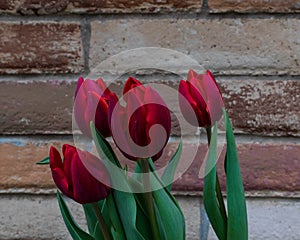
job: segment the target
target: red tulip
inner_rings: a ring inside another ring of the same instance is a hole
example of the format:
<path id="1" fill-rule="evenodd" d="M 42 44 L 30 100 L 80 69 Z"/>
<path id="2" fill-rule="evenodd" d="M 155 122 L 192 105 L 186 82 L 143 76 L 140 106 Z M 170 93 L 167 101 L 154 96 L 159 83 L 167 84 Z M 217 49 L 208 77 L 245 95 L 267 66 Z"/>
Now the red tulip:
<path id="1" fill-rule="evenodd" d="M 96 162 L 101 168 L 98 167 L 99 178 L 104 179 L 108 179 L 108 174 L 104 166 L 97 157 L 85 151 L 81 151 L 70 145 L 64 144 L 62 149 L 64 158 L 63 162 L 59 153 L 56 148 L 52 147 L 50 149 L 50 166 L 52 174 L 53 179 L 56 185 L 61 191 L 65 195 L 73 199 L 78 203 L 83 204 L 97 202 L 102 199 L 106 198 L 110 191 L 110 188 L 93 177 L 90 173 L 85 167 L 82 162 L 86 160 Z"/>
<path id="2" fill-rule="evenodd" d="M 171 127 L 171 121 L 170 112 L 160 95 L 150 87 L 145 87 L 137 80 L 131 77 L 127 81 L 124 88 L 123 95 L 126 106 L 124 107 L 121 106 L 116 95 L 112 95 L 111 99 L 111 104 L 109 107 L 109 122 L 111 125 L 112 133 L 115 143 L 124 154 L 127 157 L 132 160 L 136 160 L 142 158 L 152 157 L 153 161 L 157 160 L 161 155 L 170 135 Z"/>
<path id="3" fill-rule="evenodd" d="M 90 79 L 84 80 L 81 76 L 78 80 L 77 87 L 75 94 L 74 109 L 74 115 L 78 126 L 83 133 L 91 138 L 90 122 L 93 121 L 97 130 L 105 137 L 111 136 L 111 134 L 108 122 L 108 107 L 109 103 L 108 99 L 112 93 L 110 91 L 106 86 L 102 79 L 99 78 L 97 81 L 89 80 Z"/>
<path id="4" fill-rule="evenodd" d="M 224 106 L 221 93 L 216 81 L 210 71 L 207 71 L 206 74 L 198 74 L 192 70 L 189 70 L 188 77 L 187 81 L 181 80 L 179 87 L 179 102 L 182 113 L 186 120 L 191 124 L 195 126 L 205 127 L 209 127 L 213 125 L 217 121 L 221 118 L 222 114 L 222 109 Z"/>

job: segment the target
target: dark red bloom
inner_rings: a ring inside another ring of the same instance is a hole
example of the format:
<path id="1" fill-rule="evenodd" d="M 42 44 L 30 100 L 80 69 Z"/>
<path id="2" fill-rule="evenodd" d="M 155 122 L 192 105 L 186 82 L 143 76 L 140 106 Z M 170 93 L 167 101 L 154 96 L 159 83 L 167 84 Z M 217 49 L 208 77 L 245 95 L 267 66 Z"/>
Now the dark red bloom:
<path id="1" fill-rule="evenodd" d="M 191 69 L 188 74 L 188 77 L 187 81 L 181 80 L 179 87 L 179 102 L 182 113 L 186 120 L 191 124 L 195 126 L 206 127 L 212 126 L 217 121 L 221 118 L 222 114 L 222 109 L 224 105 L 221 93 L 216 81 L 210 71 L 207 71 L 206 74 L 198 74 Z"/>
<path id="2" fill-rule="evenodd" d="M 119 148 L 129 159 L 136 160 L 140 158 L 152 157 L 154 161 L 160 157 L 169 138 L 171 129 L 171 121 L 170 112 L 160 95 L 150 87 L 145 87 L 137 80 L 131 77 L 127 81 L 124 88 L 123 95 L 124 101 L 127 103 L 125 107 L 121 106 L 116 95 L 111 96 L 111 104 L 109 107 L 109 121 L 111 125 L 112 135 L 116 144 Z"/>
<path id="3" fill-rule="evenodd" d="M 108 99 L 112 93 L 110 91 L 106 86 L 102 79 L 98 79 L 97 81 L 87 79 L 85 81 L 81 76 L 78 80 L 77 87 L 75 94 L 74 109 L 74 115 L 78 126 L 83 133 L 91 138 L 90 122 L 93 121 L 97 130 L 105 137 L 111 136 L 111 134 L 108 122 L 108 107 L 109 103 Z"/>
<path id="4" fill-rule="evenodd" d="M 110 188 L 93 177 L 90 173 L 85 167 L 82 161 L 97 162 L 98 168 L 98 179 L 109 179 L 108 174 L 104 166 L 97 157 L 85 151 L 81 151 L 70 145 L 66 144 L 62 147 L 63 155 L 63 162 L 59 153 L 56 148 L 52 147 L 50 149 L 50 166 L 52 174 L 53 179 L 56 185 L 61 191 L 63 194 L 73 199 L 78 203 L 83 204 L 97 202 L 102 199 L 106 198 L 110 191 Z"/>

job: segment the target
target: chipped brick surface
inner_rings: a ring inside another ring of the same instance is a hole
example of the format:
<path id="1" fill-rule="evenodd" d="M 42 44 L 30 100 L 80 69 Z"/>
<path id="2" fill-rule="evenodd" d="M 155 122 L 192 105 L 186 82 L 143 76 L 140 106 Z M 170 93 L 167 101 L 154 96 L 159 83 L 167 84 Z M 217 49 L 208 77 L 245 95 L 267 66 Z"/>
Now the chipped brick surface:
<path id="1" fill-rule="evenodd" d="M 77 73 L 83 70 L 84 65 L 80 25 L 74 22 L 0 22 L 0 58 L 2 59 L 0 65 L 0 73 L 2 74 L 51 73 Z"/>
<path id="2" fill-rule="evenodd" d="M 94 68 L 102 61 L 113 55 L 123 51 L 140 47 L 161 47 L 176 50 L 188 55 L 196 60 L 206 68 L 211 70 L 216 73 L 230 75 L 280 75 L 284 74 L 295 75 L 299 75 L 300 71 L 298 62 L 300 50 L 300 41 L 298 37 L 300 20 L 295 18 L 287 19 L 283 18 L 277 19 L 241 18 L 203 19 L 175 19 L 171 18 L 159 19 L 134 19 L 115 19 L 104 21 L 92 21 L 91 28 L 90 69 Z M 183 68 L 188 69 L 183 61 L 180 67 L 178 65 L 178 72 Z M 147 58 L 142 58 L 145 63 Z"/>
<path id="3" fill-rule="evenodd" d="M 300 97 L 300 81 L 294 80 L 288 80 L 284 81 L 280 80 L 224 80 L 217 78 L 221 89 L 227 110 L 237 133 L 276 136 L 300 136 L 300 114 L 299 116 L 300 109 L 299 105 Z M 72 133 L 72 108 L 76 82 L 56 81 L 41 82 L 37 81 L 24 83 L 20 83 L 11 81 L 2 81 L 0 85 L 0 133 L 5 134 L 53 134 Z M 120 82 L 111 86 L 119 95 L 122 90 L 124 82 Z M 174 119 L 173 132 L 176 135 L 180 134 L 178 124 Z M 178 89 L 178 81 L 173 82 L 167 82 L 168 85 Z M 175 99 L 171 99 L 170 101 L 175 103 Z M 189 134 L 194 134 L 195 131 Z"/>
<path id="4" fill-rule="evenodd" d="M 244 185 L 246 191 L 260 191 L 264 190 L 285 191 L 300 191 L 300 145 L 291 143 L 240 143 L 238 146 L 239 156 Z M 15 188 L 24 188 L 45 189 L 54 187 L 51 176 L 49 166 L 45 165 L 41 166 L 34 164 L 48 155 L 49 146 L 54 144 L 59 149 L 63 142 L 50 142 L 46 143 L 33 143 L 29 142 L 18 146 L 11 143 L 6 143 L 0 144 L 0 190 Z M 178 179 L 174 184 L 173 189 L 179 191 L 197 191 L 202 190 L 203 184 L 203 178 L 198 177 L 200 168 L 207 149 L 202 143 L 199 150 L 199 158 L 193 162 L 191 166 L 187 168 L 187 171 L 181 172 Z M 156 162 L 158 170 L 165 165 L 170 157 L 176 151 L 177 143 L 169 143 L 162 158 Z M 191 157 L 194 153 L 196 144 L 184 143 L 183 153 L 188 153 Z M 222 156 L 218 163 L 218 173 L 219 171 L 222 186 L 224 187 L 224 171 L 222 168 L 223 160 Z M 184 165 L 186 160 L 186 156 L 179 164 Z"/>
<path id="5" fill-rule="evenodd" d="M 208 0 L 208 4 L 210 11 L 218 13 L 223 12 L 236 12 L 247 13 L 251 12 L 254 13 L 258 12 L 279 13 L 300 12 L 300 5 L 298 0 L 267 0 L 269 1 L 261 0 L 254 1 L 252 0 L 241 0 L 243 1 L 237 0 Z"/>
<path id="6" fill-rule="evenodd" d="M 198 12 L 201 10 L 202 0 L 188 0 L 184 1 L 174 0 L 152 0 L 140 1 L 136 0 L 132 1 L 116 0 L 109 0 L 105 1 L 101 0 L 84 0 L 86 1 L 78 0 L 29 0 L 5 0 L 0 3 L 0 12 L 13 14 L 32 15 L 57 14 L 58 13 L 69 13 L 80 14 L 85 13 L 89 14 L 102 13 L 120 13 L 143 12 L 149 13 L 154 12 L 159 12 L 188 11 L 192 10 Z"/>
<path id="7" fill-rule="evenodd" d="M 70 132 L 72 128 L 72 108 L 75 84 L 69 84 L 66 82 L 53 81 L 49 82 L 42 82 L 20 83 L 7 81 L 9 82 L 1 82 L 0 92 L 0 122 L 1 128 L 0 132 L 3 134 L 10 132 L 16 134 L 38 134 Z"/>

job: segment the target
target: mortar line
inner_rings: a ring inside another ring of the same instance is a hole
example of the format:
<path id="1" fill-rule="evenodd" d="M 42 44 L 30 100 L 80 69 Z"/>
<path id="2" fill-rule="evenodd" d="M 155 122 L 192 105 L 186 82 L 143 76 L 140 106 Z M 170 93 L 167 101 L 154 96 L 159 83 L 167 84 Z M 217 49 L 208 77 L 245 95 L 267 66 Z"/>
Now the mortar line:
<path id="1" fill-rule="evenodd" d="M 28 142 L 37 143 L 41 143 L 59 141 L 61 142 L 66 141 L 73 141 L 73 134 L 66 134 L 62 135 L 56 134 L 50 135 L 52 134 L 40 134 L 38 135 L 0 135 L 0 144 L 9 143 L 15 144 L 20 144 Z M 247 143 L 264 144 L 271 144 L 269 143 L 278 144 L 300 144 L 300 137 L 284 136 L 267 136 L 253 135 L 239 134 L 235 134 L 236 142 L 239 144 Z M 197 143 L 199 136 L 183 136 L 183 141 L 190 143 Z M 180 138 L 176 136 L 171 136 L 169 143 L 175 142 L 179 142 Z M 112 141 L 112 139 L 108 139 L 108 141 Z"/>
<path id="2" fill-rule="evenodd" d="M 88 75 L 89 71 L 86 68 L 84 72 L 68 74 L 18 74 L 20 75 L 6 74 L 8 75 L 2 74 L 0 77 L 0 82 L 18 82 L 22 83 L 22 82 L 26 83 L 35 82 L 46 82 L 58 80 L 58 81 L 77 82 L 78 77 L 81 75 Z M 261 81 L 300 81 L 300 75 L 287 75 L 289 74 L 281 75 L 240 75 L 236 74 L 236 75 L 232 74 L 228 75 L 220 74 L 214 74 L 215 77 L 220 80 L 225 81 L 237 80 L 244 81 L 256 81 L 254 80 Z M 175 76 L 172 80 L 172 74 L 163 74 L 156 73 L 149 75 L 136 75 L 145 78 L 161 78 L 163 82 L 164 80 L 171 81 L 177 81 Z M 90 46 L 90 36 L 85 36 L 83 40 L 83 45 L 87 45 L 85 50 L 85 56 L 87 63 L 89 60 L 88 52 Z"/>
<path id="3" fill-rule="evenodd" d="M 34 22 L 60 21 L 64 21 L 69 22 L 76 21 L 80 22 L 84 18 L 90 21 L 100 20 L 101 21 L 109 20 L 132 19 L 188 19 L 255 19 L 300 19 L 300 12 L 290 13 L 266 13 L 268 12 L 262 13 L 257 12 L 249 13 L 239 13 L 235 12 L 217 13 L 210 13 L 206 0 L 204 0 L 201 12 L 197 12 L 197 9 L 193 10 L 186 11 L 153 13 L 106 13 L 84 14 L 69 14 L 47 15 L 42 15 L 38 16 L 32 15 L 24 15 L 0 14 L 0 22 L 2 21 L 9 22 L 20 21 L 24 23 L 33 21 Z"/>

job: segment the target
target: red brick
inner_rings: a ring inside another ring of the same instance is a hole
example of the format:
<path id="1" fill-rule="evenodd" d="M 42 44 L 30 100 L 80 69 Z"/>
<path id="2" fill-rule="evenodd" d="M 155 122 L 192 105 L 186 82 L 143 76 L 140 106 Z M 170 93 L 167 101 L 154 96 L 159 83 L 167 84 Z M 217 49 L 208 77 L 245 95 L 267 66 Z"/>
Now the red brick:
<path id="1" fill-rule="evenodd" d="M 275 12 L 279 13 L 298 12 L 300 11 L 300 6 L 299 1 L 295 0 L 267 0 L 269 1 L 261 0 L 255 0 L 257 1 L 249 0 L 241 0 L 243 1 L 237 0 L 208 0 L 208 4 L 211 12 L 219 13 L 220 12 L 239 12 L 243 13 L 250 12 Z"/>
<path id="2" fill-rule="evenodd" d="M 8 74 L 23 73 L 77 73 L 83 70 L 84 62 L 82 46 L 80 24 L 73 22 L 0 22 L 0 58 L 2 59 L 0 65 L 0 73 L 10 73 Z"/>
<path id="3" fill-rule="evenodd" d="M 206 68 L 211 70 L 221 75 L 300 75 L 300 70 L 298 63 L 300 48 L 300 40 L 298 37 L 300 20 L 296 18 L 278 18 L 274 19 L 262 18 L 224 18 L 220 19 L 170 18 L 163 18 L 159 19 L 151 18 L 129 18 L 125 20 L 117 18 L 104 21 L 91 21 L 91 30 L 90 69 L 94 68 L 102 61 L 114 55 L 126 50 L 144 47 L 160 47 L 175 50 L 185 54 L 194 59 Z M 181 62 L 177 67 L 177 72 L 185 74 L 190 67 L 186 66 L 185 62 Z M 164 59 L 164 56 L 157 55 L 157 60 Z M 148 58 L 143 58 L 142 61 L 147 63 Z M 170 61 L 170 65 L 175 63 Z"/>
<path id="4" fill-rule="evenodd" d="M 295 144 L 265 144 L 261 143 L 253 144 L 238 144 L 239 157 L 244 186 L 246 191 L 259 191 L 263 190 L 278 191 L 300 191 L 300 170 L 299 166 L 300 158 L 300 146 Z M 174 190 L 181 190 L 198 191 L 202 189 L 203 185 L 203 179 L 196 178 L 197 176 L 201 162 L 194 162 L 188 171 L 183 175 L 182 179 L 178 180 L 174 185 Z M 225 189 L 225 174 L 223 168 L 223 163 L 221 159 L 218 164 L 218 172 L 223 190 Z"/>
<path id="5" fill-rule="evenodd" d="M 235 127 L 236 132 L 246 133 L 250 134 L 267 135 L 273 136 L 275 135 L 300 136 L 300 107 L 299 103 L 300 99 L 300 82 L 291 80 L 289 81 L 264 81 L 250 80 L 246 81 L 234 80 L 222 81 L 220 85 L 223 95 L 226 107 Z"/>
<path id="6" fill-rule="evenodd" d="M 40 15 L 44 14 L 67 13 L 109 13 L 124 12 L 128 13 L 133 12 L 155 12 L 162 11 L 166 12 L 195 10 L 193 11 L 198 12 L 201 10 L 202 0 L 189 0 L 185 1 L 173 0 L 148 0 L 144 1 L 136 0 L 132 1 L 120 0 L 110 0 L 106 1 L 100 0 L 84 0 L 86 1 L 78 0 L 41 0 L 6 0 L 0 3 L 0 12 L 16 14 L 26 14 L 33 15 L 31 14 Z"/>
<path id="7" fill-rule="evenodd" d="M 72 125 L 71 121 L 72 117 L 72 107 L 75 84 L 69 84 L 66 82 L 61 81 L 42 82 L 20 83 L 8 81 L 10 82 L 1 82 L 0 93 L 0 125 L 1 133 L 29 134 L 48 133 L 55 133 L 70 132 Z"/>
<path id="8" fill-rule="evenodd" d="M 264 191 L 268 190 L 277 191 L 300 191 L 300 145 L 291 143 L 238 143 L 239 156 L 244 185 L 246 191 Z M 50 189 L 54 187 L 48 165 L 41 166 L 34 164 L 48 155 L 49 146 L 54 144 L 59 149 L 62 143 L 61 141 L 54 142 L 36 142 L 28 143 L 23 146 L 18 146 L 8 143 L 4 144 L 0 144 L 0 190 L 15 188 L 20 189 L 27 189 L 32 188 L 33 190 L 44 189 Z M 201 145 L 199 159 L 193 162 L 186 172 L 174 183 L 174 191 L 197 191 L 202 190 L 203 184 L 203 179 L 198 177 L 200 166 L 206 151 L 205 145 Z M 166 163 L 172 154 L 176 150 L 177 144 L 171 142 L 165 150 L 162 158 L 156 163 L 158 168 Z M 223 163 L 221 158 L 218 165 L 218 170 L 223 188 L 224 188 L 224 176 Z M 188 152 L 194 151 L 194 145 L 190 143 L 184 143 L 184 150 Z"/>
<path id="9" fill-rule="evenodd" d="M 273 80 L 266 81 L 262 80 L 224 80 L 218 79 L 229 115 L 232 120 L 236 133 L 276 136 L 300 136 L 300 117 L 299 113 L 300 89 L 300 81 L 294 80 L 279 81 Z M 37 81 L 24 83 L 9 81 L 2 81 L 0 85 L 0 133 L 5 134 L 53 134 L 72 133 L 72 108 L 76 81 L 69 82 L 63 81 L 57 81 L 41 82 Z M 124 83 L 119 83 L 111 86 L 114 91 L 121 92 Z M 179 135 L 179 128 L 174 120 L 174 134 Z M 178 82 L 169 82 L 168 84 L 177 90 Z"/>

